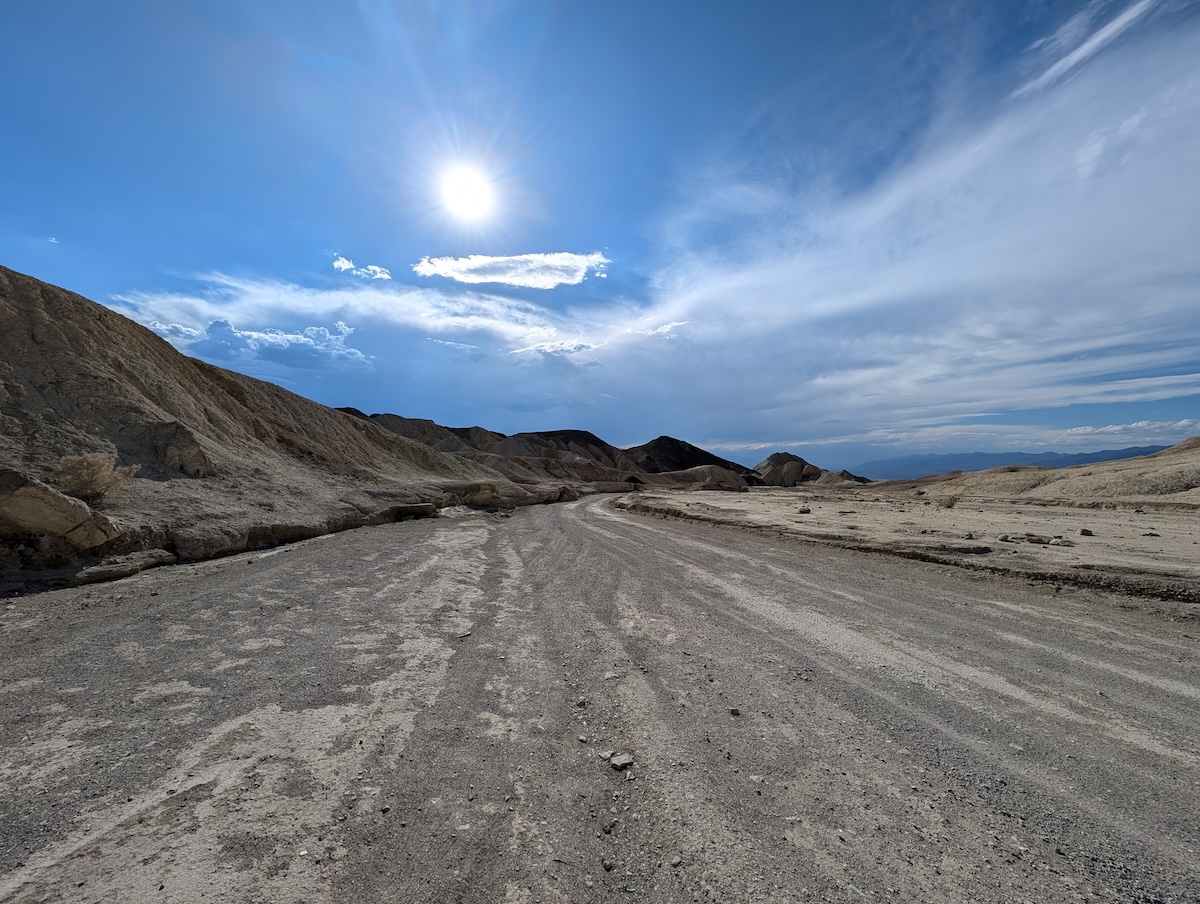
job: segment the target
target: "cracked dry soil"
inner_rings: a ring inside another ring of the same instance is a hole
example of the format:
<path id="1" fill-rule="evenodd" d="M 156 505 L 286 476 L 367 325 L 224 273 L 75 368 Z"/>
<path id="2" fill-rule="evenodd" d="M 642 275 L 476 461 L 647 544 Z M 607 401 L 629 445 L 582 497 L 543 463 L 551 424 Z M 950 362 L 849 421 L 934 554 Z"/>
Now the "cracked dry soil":
<path id="1" fill-rule="evenodd" d="M 1200 674 L 1196 625 L 1124 609 L 1120 598 L 1074 589 L 1059 594 L 1012 579 L 617 512 L 597 497 L 503 517 L 469 514 L 362 529 L 267 552 L 149 572 L 115 583 L 12 599 L 0 622 L 0 899 L 13 902 L 590 901 L 1200 901 Z M 600 754 L 629 753 L 634 765 L 618 771 Z"/>

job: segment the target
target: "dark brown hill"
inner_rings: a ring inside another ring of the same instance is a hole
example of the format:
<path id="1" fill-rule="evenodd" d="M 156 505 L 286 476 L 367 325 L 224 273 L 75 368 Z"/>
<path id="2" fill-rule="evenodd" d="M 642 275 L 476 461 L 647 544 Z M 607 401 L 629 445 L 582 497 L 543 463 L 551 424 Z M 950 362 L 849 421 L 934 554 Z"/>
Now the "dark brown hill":
<path id="1" fill-rule="evenodd" d="M 369 417 L 376 424 L 444 451 L 452 452 L 493 468 L 519 483 L 535 483 L 547 480 L 572 480 L 587 483 L 634 483 L 667 486 L 693 486 L 710 478 L 713 486 L 726 489 L 760 482 L 751 469 L 716 456 L 685 441 L 663 436 L 644 445 L 621 449 L 584 430 L 572 429 L 520 433 L 508 436 L 479 428 L 449 428 L 424 420 L 411 419 L 391 414 L 376 414 Z M 728 474 L 737 475 L 738 480 L 730 480 Z"/>
<path id="2" fill-rule="evenodd" d="M 737 463 L 723 459 L 705 450 L 679 439 L 667 436 L 661 436 L 645 444 L 625 450 L 641 468 L 649 473 L 662 473 L 685 470 L 702 466 L 712 465 L 746 477 L 757 477 L 753 470 Z"/>

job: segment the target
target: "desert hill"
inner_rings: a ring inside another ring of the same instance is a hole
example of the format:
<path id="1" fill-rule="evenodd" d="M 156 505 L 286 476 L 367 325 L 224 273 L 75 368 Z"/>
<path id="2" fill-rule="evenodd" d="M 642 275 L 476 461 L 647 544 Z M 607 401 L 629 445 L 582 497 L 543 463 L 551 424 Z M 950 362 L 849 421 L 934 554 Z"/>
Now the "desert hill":
<path id="1" fill-rule="evenodd" d="M 954 471 L 980 471 L 1003 467 L 1022 465 L 1059 468 L 1145 456 L 1166 448 L 1162 446 L 1145 446 L 1080 453 L 1039 452 L 1035 453 L 1010 452 L 1006 453 L 979 452 L 934 454 L 919 454 L 865 462 L 850 468 L 857 473 L 868 475 L 874 480 L 908 480 L 948 473 Z"/>
<path id="2" fill-rule="evenodd" d="M 663 473 L 700 467 L 717 467 L 745 477 L 755 476 L 753 470 L 728 460 L 722 459 L 704 450 L 683 441 L 667 436 L 661 436 L 645 444 L 626 450 L 649 473 Z"/>
<path id="3" fill-rule="evenodd" d="M 82 296 L 0 266 L 0 576 L 86 566 L 108 577 L 159 562 L 200 559 L 402 517 L 433 514 L 438 507 L 460 503 L 495 509 L 575 497 L 579 492 L 625 490 L 637 485 L 737 490 L 759 481 L 755 472 L 669 436 L 623 451 L 584 430 L 566 430 L 505 435 L 481 427 L 451 428 L 426 420 L 323 406 L 269 383 L 188 358 L 146 328 Z"/>
<path id="4" fill-rule="evenodd" d="M 1019 575 L 1028 580 L 1103 589 L 1171 602 L 1166 608 L 1154 607 L 1174 618 L 1200 618 L 1200 520 L 1200 436 L 1147 456 L 1059 468 L 1011 466 L 979 472 L 946 474 L 914 480 L 830 484 L 818 478 L 784 489 L 773 470 L 804 470 L 784 454 L 771 457 L 757 468 L 769 485 L 746 494 L 663 493 L 652 488 L 616 503 L 619 507 L 655 515 L 734 525 L 779 536 L 961 567 L 981 573 Z"/>
<path id="5" fill-rule="evenodd" d="M 0 267 L 0 542 L 0 573 L 146 549 L 191 560 L 429 510 L 431 506 L 468 498 L 510 505 L 543 499 L 558 489 L 521 487 L 480 463 L 446 453 L 263 382 L 186 357 L 150 331 L 89 299 Z M 99 454 L 115 455 L 115 466 L 137 472 L 93 508 L 51 489 L 64 457 Z M 49 512 L 58 512 L 56 525 L 35 523 Z"/>
<path id="6" fill-rule="evenodd" d="M 456 428 L 441 426 L 432 421 L 384 413 L 368 416 L 355 409 L 341 409 L 406 437 L 417 440 L 437 450 L 457 454 L 494 469 L 520 484 L 535 484 L 550 480 L 572 480 L 593 483 L 629 483 L 667 486 L 711 483 L 711 488 L 740 488 L 761 483 L 754 470 L 721 458 L 683 440 L 662 436 L 645 444 L 624 449 L 618 448 L 585 430 L 565 430 L 500 434 L 481 427 Z"/>
<path id="7" fill-rule="evenodd" d="M 153 333 L 101 304 L 0 266 L 0 576 L 88 566 L 96 575 L 113 576 L 154 563 L 205 558 L 402 517 L 433 514 L 440 507 L 459 503 L 494 509 L 574 498 L 581 492 L 624 491 L 638 487 L 738 490 L 763 483 L 757 472 L 670 436 L 622 450 L 583 430 L 528 432 L 509 436 L 480 427 L 448 428 L 429 420 L 325 407 L 274 385 L 186 357 Z M 804 479 L 841 482 L 842 477 L 807 466 Z"/>
<path id="8" fill-rule="evenodd" d="M 975 472 L 944 474 L 912 481 L 893 481 L 879 486 L 891 489 L 919 488 L 931 493 L 1017 499 L 1067 505 L 1142 505 L 1192 507 L 1200 506 L 1200 437 L 1193 437 L 1169 448 L 1144 456 L 1057 468 L 1030 466 L 1010 466 Z"/>

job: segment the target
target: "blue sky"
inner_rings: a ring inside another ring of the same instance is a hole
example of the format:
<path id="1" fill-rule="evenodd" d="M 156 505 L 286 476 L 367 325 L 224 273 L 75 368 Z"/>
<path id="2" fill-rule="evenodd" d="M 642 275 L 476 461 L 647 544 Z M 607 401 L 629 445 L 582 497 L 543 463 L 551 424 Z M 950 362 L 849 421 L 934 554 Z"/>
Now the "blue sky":
<path id="1" fill-rule="evenodd" d="M 916 452 L 1095 449 L 1177 441 L 1200 432 L 1200 5 L 1194 0 L 807 3 L 443 2 L 266 0 L 198 3 L 41 1 L 6 10 L 0 85 L 7 125 L 0 137 L 0 263 L 85 294 L 151 327 L 188 354 L 278 383 L 320 402 L 505 431 L 586 428 L 621 446 L 671 434 L 748 463 L 787 449 L 828 467 Z M 455 214 L 440 191 L 445 172 L 467 166 L 491 187 L 492 212 L 474 219 Z"/>

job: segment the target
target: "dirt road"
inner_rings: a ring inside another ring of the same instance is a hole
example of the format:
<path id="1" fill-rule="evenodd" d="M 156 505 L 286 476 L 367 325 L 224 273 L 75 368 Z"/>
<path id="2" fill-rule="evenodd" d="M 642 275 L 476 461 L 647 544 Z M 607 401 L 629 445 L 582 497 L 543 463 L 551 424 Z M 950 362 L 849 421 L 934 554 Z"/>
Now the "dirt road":
<path id="1" fill-rule="evenodd" d="M 0 901 L 494 902 L 499 901 L 1200 901 L 1200 626 L 1122 608 L 1120 598 L 955 572 L 949 568 L 762 537 L 744 531 L 617 512 L 597 498 L 500 516 L 471 513 L 355 531 L 276 550 L 149 572 L 125 581 L 10 600 L 0 620 Z M 600 754 L 628 754 L 634 763 L 621 771 Z"/>

